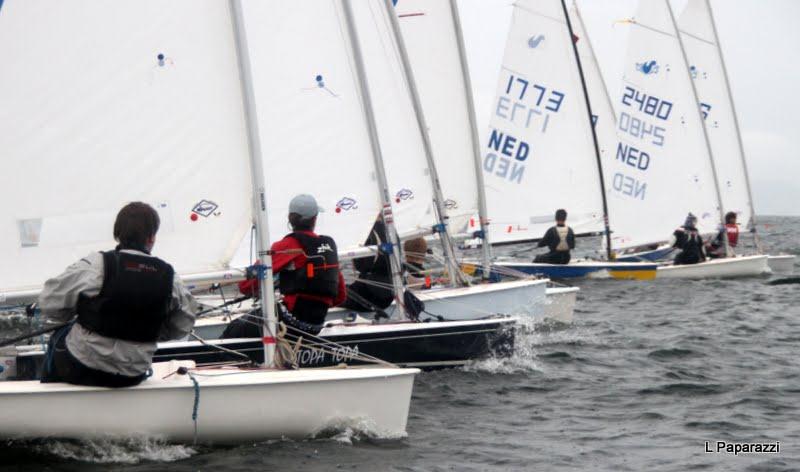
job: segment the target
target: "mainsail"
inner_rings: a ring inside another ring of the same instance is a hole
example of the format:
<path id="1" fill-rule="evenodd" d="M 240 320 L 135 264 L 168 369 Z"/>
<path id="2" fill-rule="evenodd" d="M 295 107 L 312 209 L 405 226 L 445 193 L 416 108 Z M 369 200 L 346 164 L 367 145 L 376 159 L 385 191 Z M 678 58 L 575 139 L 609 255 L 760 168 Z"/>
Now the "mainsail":
<path id="1" fill-rule="evenodd" d="M 719 186 L 724 210 L 736 212 L 740 222 L 750 227 L 753 223 L 753 209 L 743 148 L 731 93 L 710 6 L 707 0 L 689 0 L 686 8 L 680 16 L 678 24 L 696 89 L 716 167 Z"/>
<path id="2" fill-rule="evenodd" d="M 613 224 L 613 244 L 615 248 L 627 248 L 666 240 L 677 225 L 681 225 L 689 212 L 697 216 L 699 229 L 705 233 L 713 232 L 719 220 L 719 210 L 712 165 L 690 77 L 668 3 L 661 1 L 640 1 L 636 16 L 632 19 L 621 92 L 619 96 L 617 124 L 618 141 L 613 152 L 604 154 L 604 162 L 609 208 Z"/>
<path id="3" fill-rule="evenodd" d="M 540 1 L 516 1 L 491 118 L 484 149 L 483 165 L 488 211 L 492 221 L 491 236 L 493 243 L 526 240 L 540 237 L 552 223 L 555 209 L 564 208 L 569 211 L 569 223 L 577 233 L 604 231 L 602 192 L 586 101 L 569 31 L 561 2 L 556 0 Z"/>
<path id="4" fill-rule="evenodd" d="M 298 193 L 314 194 L 325 212 L 320 214 L 317 225 L 320 231 L 334 237 L 341 253 L 356 249 L 363 243 L 381 209 L 381 203 L 367 124 L 341 2 L 305 0 L 288 2 L 265 2 L 252 0 L 244 2 L 244 15 L 250 42 L 260 133 L 263 143 L 271 239 L 280 239 L 288 230 L 286 217 L 290 200 Z M 350 2 L 365 60 L 364 67 L 374 105 L 376 125 L 394 202 L 395 223 L 401 234 L 432 227 L 436 220 L 432 208 L 432 194 L 419 131 L 415 128 L 414 113 L 407 91 L 385 9 L 380 2 Z"/>
<path id="5" fill-rule="evenodd" d="M 417 84 L 433 149 L 433 156 L 437 167 L 452 233 L 466 232 L 471 218 L 478 213 L 478 194 L 476 170 L 473 160 L 474 143 L 468 100 L 468 92 L 459 52 L 460 47 L 451 2 L 445 1 L 404 0 L 397 2 L 395 7 Z"/>
<path id="6" fill-rule="evenodd" d="M 0 185 L 8 208 L 0 219 L 0 250 L 4 254 L 0 271 L 0 292 L 41 286 L 45 279 L 91 251 L 113 248 L 112 228 L 117 210 L 134 199 L 149 202 L 158 210 L 162 220 L 154 254 L 167 258 L 182 275 L 224 269 L 251 222 L 251 193 L 246 138 L 230 15 L 227 3 L 210 0 L 179 0 L 168 2 L 4 2 L 0 15 L 0 127 Z"/>

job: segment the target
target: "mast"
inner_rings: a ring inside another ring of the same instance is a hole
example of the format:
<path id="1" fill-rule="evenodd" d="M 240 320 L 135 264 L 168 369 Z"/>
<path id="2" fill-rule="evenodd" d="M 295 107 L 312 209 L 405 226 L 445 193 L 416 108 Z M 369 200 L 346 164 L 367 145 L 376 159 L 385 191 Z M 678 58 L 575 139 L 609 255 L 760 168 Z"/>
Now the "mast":
<path id="1" fill-rule="evenodd" d="M 425 155 L 434 192 L 434 206 L 440 226 L 437 230 L 441 241 L 447 267 L 450 274 L 450 285 L 455 287 L 464 284 L 465 280 L 456 259 L 452 241 L 448 228 L 449 218 L 444 203 L 444 199 L 438 174 L 433 157 L 432 147 L 429 134 L 412 69 L 394 8 L 391 0 L 384 0 L 384 7 L 390 19 L 391 30 L 396 40 L 403 70 L 414 110 L 419 131 L 422 138 Z"/>
<path id="2" fill-rule="evenodd" d="M 664 0 L 672 22 L 676 37 L 680 48 L 688 78 L 691 85 L 693 100 L 699 118 L 702 125 L 703 136 L 708 155 L 713 177 L 719 212 L 720 219 L 723 229 L 725 224 L 724 215 L 724 211 L 716 168 L 710 144 L 706 127 L 706 122 L 702 115 L 699 104 L 700 103 L 694 81 L 689 70 L 689 63 L 680 34 L 669 0 Z M 730 254 L 730 250 L 727 235 L 723 235 L 723 239 L 726 255 Z"/>
<path id="3" fill-rule="evenodd" d="M 482 280 L 489 280 L 491 273 L 491 262 L 492 258 L 491 245 L 489 237 L 489 222 L 487 208 L 481 155 L 472 88 L 471 79 L 466 55 L 465 46 L 456 0 L 450 0 L 451 11 L 458 44 L 459 56 L 465 89 L 465 96 L 468 108 L 473 154 L 473 160 L 475 168 L 478 194 L 478 208 L 480 224 L 480 229 L 482 236 Z"/>
<path id="4" fill-rule="evenodd" d="M 758 252 L 761 253 L 762 249 L 759 236 L 756 230 L 755 212 L 747 164 L 746 161 L 744 148 L 741 136 L 740 128 L 730 85 L 727 70 L 722 52 L 714 18 L 711 6 L 709 0 L 703 0 L 708 10 L 713 33 L 716 46 L 722 67 L 722 72 L 733 116 L 734 126 L 740 150 L 740 156 L 744 173 L 749 205 L 751 213 L 751 219 L 749 223 L 751 224 L 754 237 L 754 243 Z"/>
<path id="5" fill-rule="evenodd" d="M 603 209 L 606 240 L 606 254 L 609 261 L 613 259 L 613 255 L 611 245 L 611 234 L 609 226 L 608 210 L 602 164 L 599 148 L 590 101 L 579 55 L 574 35 L 565 0 L 561 0 L 561 3 L 569 34 L 569 40 L 572 46 L 585 100 L 595 153 L 598 170 Z"/>
<path id="6" fill-rule="evenodd" d="M 392 248 L 390 259 L 393 289 L 397 306 L 402 308 L 403 302 L 401 295 L 405 289 L 401 273 L 402 263 L 400 257 L 400 249 L 399 240 L 393 220 L 391 201 L 376 124 L 371 97 L 365 71 L 363 58 L 357 32 L 354 23 L 350 0 L 342 0 L 343 14 L 347 27 L 347 31 L 351 44 L 353 54 L 355 70 L 357 75 L 359 91 L 362 97 L 364 114 L 367 125 L 375 168 L 376 178 L 382 205 L 382 214 Z"/>
<path id="7" fill-rule="evenodd" d="M 269 250 L 269 240 L 265 185 L 264 180 L 262 155 L 255 102 L 251 67 L 241 4 L 241 0 L 229 0 L 240 80 L 242 89 L 245 119 L 247 131 L 253 194 L 253 212 L 256 231 L 257 253 L 262 262 L 257 267 L 260 298 L 263 316 L 263 330 L 264 366 L 275 367 L 275 354 L 277 318 L 275 312 L 275 297 L 273 285 L 272 259 Z"/>

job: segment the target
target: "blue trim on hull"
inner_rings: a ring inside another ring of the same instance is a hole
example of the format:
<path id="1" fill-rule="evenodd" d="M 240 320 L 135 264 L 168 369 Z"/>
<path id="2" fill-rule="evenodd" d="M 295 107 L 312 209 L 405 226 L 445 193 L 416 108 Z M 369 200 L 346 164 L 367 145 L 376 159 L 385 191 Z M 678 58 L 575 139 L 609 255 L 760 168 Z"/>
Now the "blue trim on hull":
<path id="1" fill-rule="evenodd" d="M 627 256 L 618 256 L 615 261 L 622 262 L 656 262 L 665 259 L 674 250 L 671 246 L 667 248 L 658 249 L 642 252 L 635 255 Z"/>

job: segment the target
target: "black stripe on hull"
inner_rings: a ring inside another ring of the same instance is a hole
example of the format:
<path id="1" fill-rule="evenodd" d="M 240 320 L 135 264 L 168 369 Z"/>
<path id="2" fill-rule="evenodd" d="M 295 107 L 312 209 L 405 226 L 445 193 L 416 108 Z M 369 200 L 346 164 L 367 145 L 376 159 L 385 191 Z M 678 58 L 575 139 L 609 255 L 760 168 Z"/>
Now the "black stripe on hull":
<path id="1" fill-rule="evenodd" d="M 514 324 L 500 321 L 474 325 L 437 326 L 437 322 L 421 323 L 419 329 L 393 330 L 389 329 L 371 333 L 327 335 L 325 339 L 336 345 L 323 351 L 309 347 L 302 348 L 298 354 L 299 367 L 325 367 L 342 363 L 360 364 L 350 358 L 355 354 L 372 356 L 398 365 L 416 367 L 428 370 L 462 365 L 471 360 L 493 356 L 506 357 L 513 353 L 514 343 Z M 242 361 L 241 357 L 217 349 L 213 346 L 193 342 L 187 345 L 159 348 L 154 357 L 154 363 L 172 360 L 192 360 L 199 364 L 235 361 Z M 263 348 L 260 339 L 243 339 L 239 341 L 230 340 L 223 343 L 224 348 L 245 354 L 255 362 L 263 362 Z M 17 356 L 18 379 L 31 380 L 39 378 L 44 357 L 43 353 L 39 355 Z"/>

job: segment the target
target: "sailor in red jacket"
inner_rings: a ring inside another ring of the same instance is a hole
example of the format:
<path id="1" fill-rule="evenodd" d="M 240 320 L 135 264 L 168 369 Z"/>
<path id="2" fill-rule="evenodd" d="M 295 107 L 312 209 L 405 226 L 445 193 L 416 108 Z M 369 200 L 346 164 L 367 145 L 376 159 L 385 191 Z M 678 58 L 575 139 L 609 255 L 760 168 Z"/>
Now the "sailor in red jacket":
<path id="1" fill-rule="evenodd" d="M 278 274 L 280 291 L 284 297 L 284 303 L 289 312 L 300 321 L 317 325 L 322 324 L 329 308 L 343 303 L 346 298 L 346 286 L 339 268 L 336 244 L 331 237 L 316 234 L 314 230 L 318 213 L 323 210 L 319 208 L 313 196 L 301 193 L 290 201 L 288 219 L 293 231 L 271 245 L 273 273 Z"/>
<path id="2" fill-rule="evenodd" d="M 739 230 L 737 222 L 737 214 L 731 211 L 725 214 L 725 225 L 721 227 L 716 237 L 708 246 L 707 251 L 710 257 L 715 258 L 729 257 L 734 255 L 733 250 L 738 246 Z M 728 237 L 728 246 L 731 253 L 725 253 L 724 237 Z"/>

